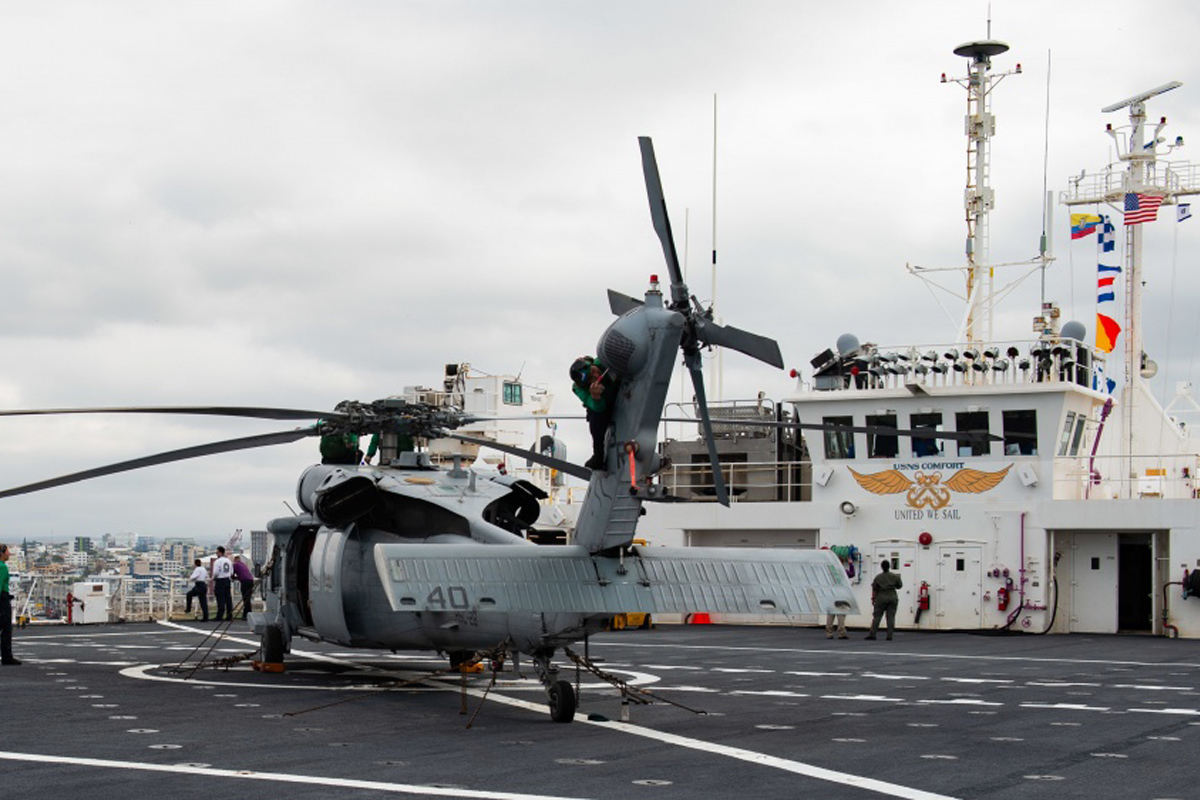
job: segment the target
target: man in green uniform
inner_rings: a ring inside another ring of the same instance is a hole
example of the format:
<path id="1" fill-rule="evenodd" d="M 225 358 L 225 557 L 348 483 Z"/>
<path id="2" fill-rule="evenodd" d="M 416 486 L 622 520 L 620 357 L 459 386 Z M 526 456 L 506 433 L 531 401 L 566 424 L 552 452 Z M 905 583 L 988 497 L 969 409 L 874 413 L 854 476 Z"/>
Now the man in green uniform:
<path id="1" fill-rule="evenodd" d="M 885 559 L 881 562 L 881 572 L 876 575 L 872 583 L 873 619 L 869 634 L 865 638 L 869 640 L 875 640 L 881 619 L 886 613 L 887 623 L 887 640 L 893 640 L 895 618 L 898 607 L 898 597 L 897 590 L 902 588 L 903 584 L 900 576 L 890 571 L 890 562 Z"/>
<path id="2" fill-rule="evenodd" d="M 570 369 L 573 393 L 583 402 L 593 444 L 593 454 L 585 464 L 588 469 L 606 471 L 605 437 L 613 419 L 618 389 L 618 380 L 596 357 L 584 356 L 575 360 Z"/>
<path id="3" fill-rule="evenodd" d="M 9 571 L 7 565 L 10 555 L 8 546 L 0 543 L 0 664 L 7 665 L 19 665 L 23 663 L 14 657 L 12 651 L 12 629 L 13 621 L 12 596 L 9 592 Z"/>

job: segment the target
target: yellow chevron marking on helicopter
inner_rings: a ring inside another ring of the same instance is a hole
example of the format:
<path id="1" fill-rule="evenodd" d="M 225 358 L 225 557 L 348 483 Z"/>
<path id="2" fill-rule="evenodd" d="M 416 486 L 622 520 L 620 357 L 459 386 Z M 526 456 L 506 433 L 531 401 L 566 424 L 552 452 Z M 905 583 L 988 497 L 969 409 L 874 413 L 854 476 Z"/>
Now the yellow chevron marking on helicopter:
<path id="1" fill-rule="evenodd" d="M 968 469 L 960 469 L 943 482 L 941 472 L 916 472 L 912 480 L 901 471 L 893 469 L 867 475 L 848 469 L 860 486 L 876 495 L 906 493 L 906 504 L 913 508 L 941 509 L 951 503 L 951 492 L 964 493 L 981 493 L 989 491 L 999 485 L 1014 465 L 1010 465 L 997 473 Z"/>

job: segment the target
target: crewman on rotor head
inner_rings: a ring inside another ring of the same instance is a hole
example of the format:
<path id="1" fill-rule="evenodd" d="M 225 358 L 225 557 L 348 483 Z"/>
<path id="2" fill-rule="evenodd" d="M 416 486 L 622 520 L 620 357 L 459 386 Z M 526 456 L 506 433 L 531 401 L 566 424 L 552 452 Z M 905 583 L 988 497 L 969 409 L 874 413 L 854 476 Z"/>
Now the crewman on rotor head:
<path id="1" fill-rule="evenodd" d="M 585 408 L 593 445 L 593 454 L 584 465 L 590 469 L 606 471 L 605 437 L 613 420 L 618 389 L 618 379 L 596 357 L 582 356 L 574 361 L 570 368 L 570 374 L 573 384 L 572 390 L 582 402 Z"/>

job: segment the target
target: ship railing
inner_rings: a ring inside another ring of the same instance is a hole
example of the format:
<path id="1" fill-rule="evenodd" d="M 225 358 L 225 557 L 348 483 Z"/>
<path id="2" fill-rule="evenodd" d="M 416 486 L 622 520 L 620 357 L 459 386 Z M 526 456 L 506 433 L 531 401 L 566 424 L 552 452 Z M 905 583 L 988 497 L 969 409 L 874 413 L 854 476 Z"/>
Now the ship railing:
<path id="1" fill-rule="evenodd" d="M 767 426 L 758 427 L 748 423 L 772 423 L 779 419 L 777 404 L 761 394 L 757 398 L 710 401 L 707 405 L 714 437 L 719 439 L 742 438 L 758 438 L 770 440 L 777 438 L 779 428 Z M 662 439 L 682 438 L 671 434 L 675 430 L 685 430 L 684 426 L 698 426 L 686 429 L 700 435 L 698 427 L 701 423 L 696 403 L 673 402 L 666 405 L 663 414 L 664 420 Z"/>
<path id="2" fill-rule="evenodd" d="M 161 575 L 143 576 L 100 576 L 59 575 L 51 577 L 43 576 L 27 590 L 31 615 L 35 622 L 67 622 L 67 597 L 76 583 L 103 584 L 107 584 L 108 621 L 140 622 L 191 619 L 185 615 L 186 593 L 191 585 L 187 578 Z M 208 600 L 210 616 L 215 616 L 215 600 L 210 582 Z M 240 603 L 241 597 L 236 585 L 232 593 L 235 606 Z M 71 616 L 78 619 L 81 610 L 77 600 Z M 25 604 L 25 598 L 21 597 L 16 607 L 21 609 Z M 199 614 L 198 604 L 193 602 L 193 614 Z"/>
<path id="3" fill-rule="evenodd" d="M 1130 189 L 1127 173 L 1124 164 L 1116 163 L 1095 174 L 1086 174 L 1068 180 L 1068 189 L 1060 193 L 1063 203 L 1076 204 L 1092 202 L 1103 202 L 1118 203 Z M 1175 162 L 1158 159 L 1145 164 L 1144 185 L 1153 191 L 1155 187 L 1175 193 L 1200 191 L 1200 171 L 1195 164 L 1184 162 Z"/>
<path id="4" fill-rule="evenodd" d="M 1200 489 L 1195 477 L 1200 469 L 1200 457 L 1195 454 L 1149 454 L 1126 456 L 1098 456 L 1094 459 L 1075 457 L 1061 457 L 1054 460 L 1053 495 L 1055 500 L 1172 499 L 1195 499 Z"/>
<path id="5" fill-rule="evenodd" d="M 745 502 L 773 502 L 811 500 L 812 484 L 810 461 L 727 462 L 721 461 L 722 474 L 732 503 Z M 697 462 L 689 464 L 671 464 L 658 475 L 659 483 L 666 488 L 670 495 L 690 501 L 717 501 L 710 464 Z"/>
<path id="6" fill-rule="evenodd" d="M 810 388 L 812 392 L 863 390 L 897 390 L 914 386 L 955 388 L 1047 384 L 1073 384 L 1088 388 L 1102 388 L 1106 382 L 1104 353 L 1080 341 L 1056 336 L 1046 336 L 1033 340 L 1016 340 L 962 344 L 928 344 L 902 347 L 868 346 L 853 355 L 832 360 L 816 367 Z"/>

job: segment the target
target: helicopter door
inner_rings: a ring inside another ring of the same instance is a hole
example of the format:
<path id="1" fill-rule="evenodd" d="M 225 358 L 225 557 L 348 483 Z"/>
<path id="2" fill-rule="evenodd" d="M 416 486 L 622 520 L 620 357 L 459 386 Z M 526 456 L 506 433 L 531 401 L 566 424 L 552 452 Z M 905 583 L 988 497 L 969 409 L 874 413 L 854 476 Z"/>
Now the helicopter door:
<path id="1" fill-rule="evenodd" d="M 343 559 L 346 543 L 349 538 L 349 529 L 336 529 L 322 528 L 317 534 L 313 548 L 309 571 L 309 602 L 314 626 L 322 639 L 348 644 L 350 639 L 344 612 L 342 587 Z"/>

